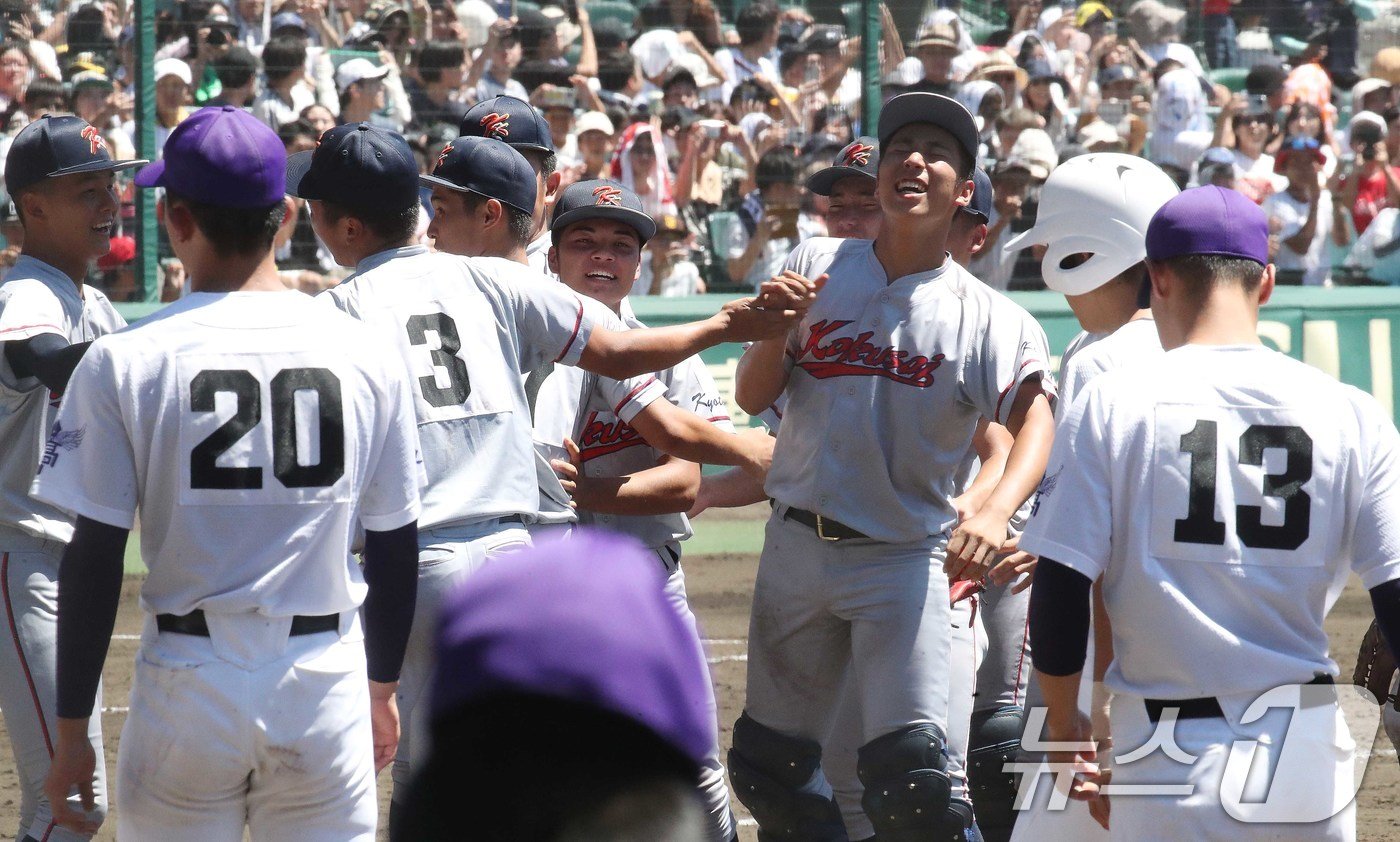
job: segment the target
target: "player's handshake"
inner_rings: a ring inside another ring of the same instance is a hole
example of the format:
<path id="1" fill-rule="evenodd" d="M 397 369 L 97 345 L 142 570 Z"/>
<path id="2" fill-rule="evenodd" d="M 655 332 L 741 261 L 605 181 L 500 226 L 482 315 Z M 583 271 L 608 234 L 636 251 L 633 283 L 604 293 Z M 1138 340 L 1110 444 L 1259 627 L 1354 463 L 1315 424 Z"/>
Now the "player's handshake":
<path id="1" fill-rule="evenodd" d="M 789 329 L 798 323 L 815 300 L 826 276 L 813 282 L 789 270 L 761 284 L 758 296 L 733 300 L 725 304 L 716 318 L 724 321 L 723 333 L 727 341 L 749 342 L 784 337 Z"/>

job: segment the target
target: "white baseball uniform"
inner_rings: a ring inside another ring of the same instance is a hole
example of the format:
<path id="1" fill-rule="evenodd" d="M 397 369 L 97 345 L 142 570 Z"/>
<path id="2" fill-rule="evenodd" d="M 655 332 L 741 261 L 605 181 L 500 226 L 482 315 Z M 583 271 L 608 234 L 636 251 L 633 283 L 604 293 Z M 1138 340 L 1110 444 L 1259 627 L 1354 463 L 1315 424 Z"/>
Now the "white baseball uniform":
<path id="1" fill-rule="evenodd" d="M 1268 689 L 1336 675 L 1322 621 L 1353 571 L 1368 589 L 1400 577 L 1400 435 L 1375 399 L 1298 361 L 1258 345 L 1178 347 L 1154 360 L 1102 375 L 1089 384 L 1064 421 L 1023 546 L 1096 580 L 1101 575 L 1109 614 L 1132 619 L 1113 625 L 1114 655 L 1104 682 L 1118 694 L 1113 705 L 1114 784 L 1181 784 L 1187 792 L 1115 798 L 1112 819 L 1113 838 L 1150 838 L 1170 826 L 1174 835 L 1192 838 L 1354 838 L 1355 830 L 1350 740 L 1336 703 L 1293 699 L 1260 717 L 1245 710 Z M 1157 726 L 1154 709 L 1185 698 L 1215 704 L 1220 714 L 1181 719 L 1169 736 L 1195 763 L 1179 763 L 1161 749 L 1129 763 L 1126 756 L 1148 743 Z M 1231 746 L 1254 740 L 1254 762 L 1272 770 L 1245 783 Z M 1320 816 L 1313 824 L 1246 823 L 1230 816 L 1225 802 L 1256 818 Z"/>
<path id="2" fill-rule="evenodd" d="M 147 614 L 118 761 L 118 837 L 124 839 L 242 840 L 245 822 L 254 839 L 373 840 L 377 818 L 365 653 L 357 611 L 368 590 L 350 548 L 358 528 L 387 532 L 412 523 L 419 514 L 417 440 L 403 367 L 378 353 L 371 331 L 297 292 L 193 293 L 139 326 L 97 341 L 76 370 L 50 440 L 57 458 L 44 463 L 33 488 L 37 497 L 84 517 L 129 530 L 140 513 L 142 555 L 150 571 L 140 593 Z M 183 615 L 203 610 L 211 636 L 159 632 L 155 615 Z M 340 615 L 339 632 L 290 635 L 294 616 Z"/>
<path id="3" fill-rule="evenodd" d="M 540 506 L 531 436 L 531 414 L 521 373 L 553 362 L 572 366 L 582 353 L 593 323 L 584 301 L 563 286 L 548 281 L 526 266 L 499 258 L 464 258 L 412 246 L 381 252 L 358 263 L 356 275 L 324 294 L 331 303 L 374 328 L 379 348 L 389 348 L 407 366 L 427 478 L 420 521 L 418 603 L 398 691 L 402 735 L 394 768 L 396 793 L 427 756 L 427 721 L 419 715 L 432 667 L 432 645 L 438 607 L 445 593 L 492 556 L 530 542 L 524 525 Z"/>
<path id="4" fill-rule="evenodd" d="M 62 553 L 73 532 L 72 516 L 30 495 L 30 486 L 42 459 L 50 458 L 45 443 L 60 400 L 34 377 L 17 378 L 4 355 L 5 342 L 19 342 L 43 334 L 57 334 L 70 343 L 87 342 L 125 327 L 125 322 L 101 291 L 85 286 L 80 287 L 59 269 L 27 255 L 21 255 L 0 284 L 0 442 L 0 566 L 5 626 L 9 631 L 0 647 L 0 702 L 14 753 L 21 792 L 18 835 L 59 842 L 87 838 L 53 824 L 51 808 L 42 790 L 52 757 L 56 711 L 57 576 Z M 105 813 L 107 803 L 100 716 L 94 716 L 89 734 L 97 759 L 95 790 L 98 814 Z"/>
<path id="5" fill-rule="evenodd" d="M 629 423 L 643 408 L 634 400 L 621 404 L 610 391 L 619 390 L 621 385 L 610 385 L 608 379 L 589 375 L 581 406 L 568 404 L 579 397 L 578 381 L 581 372 L 566 370 L 553 373 L 541 391 L 536 416 L 537 448 L 542 435 L 556 434 L 561 423 L 572 421 L 577 425 L 567 433 L 579 445 L 583 476 L 608 477 L 622 476 L 656 467 L 665 455 L 648 444 Z M 668 573 L 665 587 L 667 598 L 686 622 L 699 631 L 686 594 L 680 543 L 694 534 L 685 513 L 646 515 L 613 515 L 579 511 L 580 524 L 609 528 L 634 536 L 655 553 L 659 563 Z M 693 356 L 673 368 L 656 373 L 654 380 L 660 396 L 729 432 L 734 432 L 725 404 L 702 360 Z M 717 743 L 704 761 L 699 784 L 708 818 L 708 835 L 712 842 L 728 842 L 735 832 L 724 768 Z M 630 329 L 645 328 L 624 299 L 620 310 L 625 325 Z M 711 693 L 707 701 L 713 716 L 717 716 L 717 705 Z"/>
<path id="6" fill-rule="evenodd" d="M 1025 311 L 948 260 L 938 270 L 887 280 L 868 240 L 809 239 L 791 254 L 786 267 L 810 278 L 826 273 L 831 279 L 794 333 L 787 350 L 787 403 L 765 491 L 776 501 L 759 566 L 751 621 L 747 714 L 778 734 L 821 740 L 849 668 L 860 698 L 861 738 L 865 743 L 920 723 L 948 728 L 951 617 L 942 560 L 956 514 L 949 501 L 957 492 L 956 474 L 969 449 L 979 416 L 1005 423 L 1020 384 L 1039 377 L 1050 388 L 1044 332 Z M 786 515 L 794 508 L 832 519 L 869 537 L 831 543 Z M 954 780 L 955 796 L 965 797 L 962 783 Z"/>
<path id="7" fill-rule="evenodd" d="M 1163 353 L 1155 321 L 1149 318 L 1131 320 L 1110 333 L 1099 334 L 1081 333 L 1071 344 L 1064 355 L 1059 379 L 1059 400 L 1056 407 L 1057 417 L 1062 424 L 1080 393 L 1100 374 L 1153 361 Z M 1013 842 L 1038 842 L 1042 840 L 1063 840 L 1067 842 L 1089 842 L 1108 839 L 1109 834 L 1093 818 L 1082 804 L 1069 804 L 1063 809 L 1050 809 L 1052 795 L 1048 764 L 1037 779 L 1036 788 L 1021 790 L 1032 794 L 1025 804 L 1020 804 L 1012 837 Z M 1027 689 L 1027 709 L 1044 708 L 1044 700 L 1038 682 L 1031 680 Z M 1087 716 L 1091 705 L 1092 683 L 1084 682 L 1079 699 L 1080 708 Z M 1045 763 L 1043 754 L 1036 752 L 1025 755 L 1023 762 Z M 1091 635 L 1086 663 L 1093 664 L 1093 640 Z M 1037 741 L 1043 741 L 1049 737 L 1042 733 L 1030 736 Z"/>

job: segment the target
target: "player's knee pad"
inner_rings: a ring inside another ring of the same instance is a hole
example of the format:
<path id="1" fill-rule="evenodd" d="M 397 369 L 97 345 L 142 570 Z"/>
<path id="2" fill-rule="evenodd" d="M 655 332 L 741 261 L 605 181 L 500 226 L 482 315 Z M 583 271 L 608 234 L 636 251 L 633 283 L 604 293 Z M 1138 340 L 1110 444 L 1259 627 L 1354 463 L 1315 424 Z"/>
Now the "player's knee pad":
<path id="1" fill-rule="evenodd" d="M 947 772 L 946 737 L 941 728 L 931 723 L 910 726 L 877 738 L 859 749 L 857 771 L 864 788 L 862 805 L 874 828 L 879 842 L 924 842 L 928 840 L 961 840 L 972 821 L 971 805 L 951 799 L 951 781 Z"/>
<path id="2" fill-rule="evenodd" d="M 760 840 L 805 840 L 809 842 L 833 842 L 846 839 L 839 809 L 831 797 L 802 790 L 810 784 L 820 767 L 821 750 L 819 742 L 786 736 L 762 725 L 743 712 L 735 725 L 728 763 L 735 797 L 747 807 L 759 826 Z"/>
<path id="3" fill-rule="evenodd" d="M 1023 713 L 1020 707 L 1009 706 L 976 713 L 972 716 L 967 765 L 970 793 L 976 808 L 978 827 L 989 842 L 1003 842 L 1010 837 L 1015 818 L 1014 806 L 1017 790 L 1015 773 L 1007 771 L 1007 764 L 1014 762 L 1019 751 L 1023 726 Z"/>

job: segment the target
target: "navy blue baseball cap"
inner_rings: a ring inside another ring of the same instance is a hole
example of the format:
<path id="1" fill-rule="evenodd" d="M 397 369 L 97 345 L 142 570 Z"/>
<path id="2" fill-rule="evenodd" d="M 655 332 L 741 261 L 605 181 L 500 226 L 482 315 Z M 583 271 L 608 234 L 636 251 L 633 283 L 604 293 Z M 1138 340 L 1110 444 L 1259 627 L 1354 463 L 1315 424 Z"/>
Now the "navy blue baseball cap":
<path id="1" fill-rule="evenodd" d="M 877 176 L 879 161 L 878 141 L 871 137 L 860 137 L 842 148 L 833 161 L 832 165 L 813 174 L 807 181 L 807 188 L 816 195 L 829 196 L 836 183 L 841 179 L 853 176 L 863 176 L 875 180 Z"/>
<path id="2" fill-rule="evenodd" d="M 990 222 L 990 215 L 993 207 L 994 195 L 993 187 L 988 174 L 980 167 L 976 167 L 973 174 L 974 190 L 971 202 L 961 210 L 976 217 L 985 223 Z"/>
<path id="3" fill-rule="evenodd" d="M 81 173 L 119 171 L 149 163 L 144 160 L 113 161 L 100 131 L 78 117 L 70 115 L 46 115 L 26 125 L 14 139 L 4 164 L 4 175 L 7 188 L 11 196 L 43 179 Z"/>
<path id="4" fill-rule="evenodd" d="M 163 187 L 170 192 L 194 201 L 219 207 L 250 209 L 269 207 L 281 201 L 285 194 L 285 147 L 275 132 L 248 112 L 231 106 L 201 108 L 179 124 L 169 136 L 163 148 L 163 158 L 142 169 L 135 178 L 136 185 L 145 188 Z"/>
<path id="5" fill-rule="evenodd" d="M 961 103 L 943 95 L 925 92 L 910 92 L 893 97 L 881 109 L 878 126 L 878 138 L 882 149 L 896 132 L 907 125 L 921 123 L 931 124 L 949 132 L 966 153 L 970 162 L 977 161 L 979 145 L 978 132 L 972 115 Z"/>
<path id="6" fill-rule="evenodd" d="M 636 231 L 643 245 L 656 234 L 656 223 L 644 210 L 635 192 L 614 180 L 598 179 L 575 183 L 564 190 L 556 201 L 550 226 L 551 233 L 556 237 L 572 224 L 588 219 L 609 219 L 624 223 Z"/>
<path id="7" fill-rule="evenodd" d="M 526 149 L 550 153 L 556 152 L 548 124 L 540 113 L 529 103 L 514 97 L 502 95 L 480 102 L 467 111 L 460 124 L 460 133 L 464 136 L 480 136 L 502 141 L 517 149 Z"/>
<path id="8" fill-rule="evenodd" d="M 470 192 L 494 199 L 527 214 L 533 214 L 537 191 L 536 176 L 529 163 L 519 152 L 502 142 L 479 136 L 464 136 L 455 139 L 444 146 L 438 155 L 432 174 L 419 176 L 419 182 L 430 187 L 437 185 L 461 192 Z"/>
<path id="9" fill-rule="evenodd" d="M 337 126 L 322 134 L 314 150 L 295 154 L 286 161 L 286 184 L 288 193 L 303 199 L 328 201 L 353 210 L 402 210 L 419 202 L 417 162 L 407 141 L 397 133 L 362 122 Z"/>
<path id="10" fill-rule="evenodd" d="M 1151 219 L 1145 236 L 1147 260 L 1156 262 L 1187 255 L 1213 255 L 1249 259 L 1264 265 L 1269 263 L 1269 229 L 1267 216 L 1259 206 L 1239 192 L 1213 185 L 1184 190 L 1164 204 Z"/>

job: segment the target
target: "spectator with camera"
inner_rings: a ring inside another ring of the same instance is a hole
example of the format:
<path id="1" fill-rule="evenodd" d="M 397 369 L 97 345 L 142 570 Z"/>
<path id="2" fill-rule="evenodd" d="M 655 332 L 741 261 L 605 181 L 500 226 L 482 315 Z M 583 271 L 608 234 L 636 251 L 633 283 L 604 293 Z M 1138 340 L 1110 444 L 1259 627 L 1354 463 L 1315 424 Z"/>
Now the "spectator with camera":
<path id="1" fill-rule="evenodd" d="M 1337 200 L 1334 205 L 1333 238 L 1340 247 L 1351 243 L 1351 232 L 1361 236 L 1383 208 L 1400 206 L 1400 168 L 1391 166 L 1386 140 L 1388 128 L 1382 116 L 1370 111 L 1354 115 L 1350 123 L 1350 151 L 1344 155 L 1332 188 Z"/>
<path id="2" fill-rule="evenodd" d="M 1289 138 L 1281 147 L 1276 158 L 1276 170 L 1287 178 L 1287 186 L 1283 191 L 1270 195 L 1263 203 L 1263 210 L 1269 219 L 1271 252 L 1277 271 L 1277 283 L 1284 284 L 1317 286 L 1329 283 L 1331 267 L 1327 252 L 1328 222 L 1331 218 L 1332 196 L 1320 183 L 1320 174 L 1326 159 L 1316 138 L 1301 135 Z"/>
<path id="3" fill-rule="evenodd" d="M 778 38 L 779 9 L 768 0 L 760 0 L 745 7 L 737 14 L 735 26 L 739 40 L 739 45 L 716 52 L 715 59 L 725 79 L 721 92 L 722 101 L 729 101 L 736 87 L 753 77 L 764 77 L 770 84 L 780 78 L 774 54 Z"/>
<path id="4" fill-rule="evenodd" d="M 523 50 L 514 24 L 510 19 L 502 18 L 491 24 L 487 42 L 474 62 L 466 80 L 466 85 L 475 91 L 475 101 L 479 102 L 502 95 L 507 95 L 528 101 L 529 93 L 520 82 L 511 77 L 523 58 Z"/>
<path id="5" fill-rule="evenodd" d="M 731 228 L 727 252 L 727 268 L 730 282 L 757 290 L 761 284 L 779 273 L 787 256 L 798 244 L 816 233 L 814 223 L 801 212 L 803 190 L 799 184 L 800 166 L 796 153 L 788 147 L 780 146 L 763 154 L 755 168 L 754 179 L 758 189 L 746 195 L 738 210 L 739 224 Z"/>

